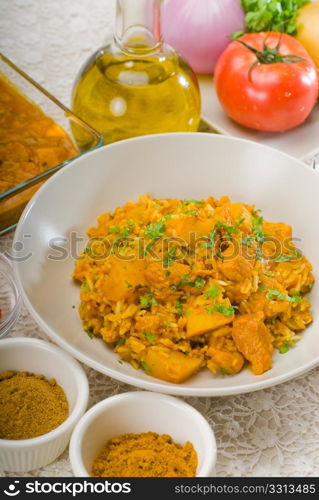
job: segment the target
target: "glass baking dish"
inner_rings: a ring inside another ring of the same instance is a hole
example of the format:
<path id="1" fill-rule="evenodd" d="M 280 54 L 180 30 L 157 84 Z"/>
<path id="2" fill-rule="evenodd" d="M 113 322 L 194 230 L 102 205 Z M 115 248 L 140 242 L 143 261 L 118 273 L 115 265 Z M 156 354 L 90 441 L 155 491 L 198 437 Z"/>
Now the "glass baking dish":
<path id="1" fill-rule="evenodd" d="M 6 168 L 1 165 L 3 161 L 1 154 L 9 144 L 10 137 L 5 144 L 0 141 L 0 235 L 14 228 L 25 206 L 36 191 L 47 178 L 60 169 L 87 152 L 103 146 L 104 142 L 102 137 L 99 133 L 77 116 L 57 99 L 42 87 L 0 52 L 0 78 L 11 85 L 30 102 L 36 105 L 45 115 L 53 120 L 58 128 L 64 130 L 68 136 L 69 143 L 73 143 L 71 158 L 53 165 L 51 160 L 50 168 L 45 169 L 46 161 L 39 166 L 40 173 L 29 177 L 24 170 L 24 180 L 16 183 L 12 181 L 6 190 Z M 81 144 L 76 144 L 73 138 L 72 129 L 81 128 Z M 15 148 L 15 141 L 9 147 Z"/>

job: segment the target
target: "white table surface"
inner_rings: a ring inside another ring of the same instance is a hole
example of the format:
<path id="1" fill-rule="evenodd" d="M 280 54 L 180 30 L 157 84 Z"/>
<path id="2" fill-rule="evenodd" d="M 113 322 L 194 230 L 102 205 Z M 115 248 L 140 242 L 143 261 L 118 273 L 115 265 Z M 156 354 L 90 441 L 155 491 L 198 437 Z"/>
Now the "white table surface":
<path id="1" fill-rule="evenodd" d="M 220 398 L 184 398 L 205 415 L 215 432 L 218 446 L 217 476 L 319 476 L 319 369 L 315 369 L 306 375 L 277 387 L 249 394 Z M 65 103 L 69 105 L 70 89 L 80 66 L 93 51 L 104 43 L 112 31 L 114 16 L 114 0 L 0 0 L 1 7 L 0 26 L 0 38 L 1 50 L 18 65 Z M 90 405 L 111 395 L 133 389 L 85 367 L 89 378 L 91 395 Z M 72 473 L 67 450 L 57 461 L 44 468 L 24 475 L 39 476 L 70 476 Z M 46 338 L 44 333 L 34 322 L 25 309 L 10 336 L 26 336 Z M 12 235 L 0 238 L 0 250 L 4 250 L 11 245 Z"/>

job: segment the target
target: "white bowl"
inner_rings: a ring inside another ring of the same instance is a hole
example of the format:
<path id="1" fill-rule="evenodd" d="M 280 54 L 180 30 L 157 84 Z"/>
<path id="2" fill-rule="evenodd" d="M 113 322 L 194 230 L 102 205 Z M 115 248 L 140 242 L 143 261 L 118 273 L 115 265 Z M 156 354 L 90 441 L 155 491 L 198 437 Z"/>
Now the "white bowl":
<path id="1" fill-rule="evenodd" d="M 69 416 L 60 426 L 50 432 L 35 438 L 23 440 L 10 440 L 0 439 L 0 470 L 15 472 L 26 472 L 44 466 L 53 461 L 64 451 L 68 444 L 73 428 L 85 411 L 87 406 L 89 390 L 87 378 L 83 370 L 77 362 L 59 348 L 40 339 L 20 338 L 5 339 L 0 341 L 0 371 L 12 370 L 17 371 L 27 371 L 37 374 L 41 374 L 48 378 L 55 378 L 59 385 L 64 389 L 69 405 Z"/>
<path id="2" fill-rule="evenodd" d="M 161 434 L 169 434 L 176 443 L 185 444 L 188 440 L 193 444 L 198 456 L 197 477 L 211 477 L 214 473 L 216 458 L 216 441 L 212 430 L 205 418 L 195 409 L 188 404 L 174 397 L 141 391 L 116 395 L 102 401 L 90 409 L 81 419 L 75 428 L 71 438 L 70 447 L 70 459 L 74 474 L 80 477 L 90 476 L 90 472 L 93 462 L 103 446 L 111 438 L 127 433 L 139 433 L 151 431 Z"/>
<path id="3" fill-rule="evenodd" d="M 182 199 L 197 199 L 211 195 L 217 197 L 228 195 L 234 200 L 256 205 L 269 221 L 284 221 L 293 226 L 294 236 L 303 240 L 297 244 L 313 264 L 316 278 L 319 270 L 319 236 L 316 219 L 319 209 L 319 176 L 301 162 L 281 152 L 249 141 L 210 134 L 189 133 L 148 136 L 118 142 L 100 149 L 76 160 L 45 183 L 26 208 L 16 231 L 15 240 L 23 243 L 23 250 L 14 255 L 21 260 L 14 262 L 17 285 L 29 310 L 39 324 L 53 340 L 89 366 L 116 379 L 145 389 L 179 395 L 218 396 L 248 392 L 281 383 L 305 372 L 319 363 L 318 321 L 316 315 L 313 323 L 303 333 L 303 339 L 285 355 L 276 352 L 272 369 L 259 376 L 254 376 L 248 368 L 233 376 L 213 375 L 206 369 L 180 385 L 165 382 L 151 377 L 141 370 L 136 370 L 127 363 L 119 364 L 117 355 L 98 338 L 90 339 L 83 331 L 77 308 L 79 301 L 79 287 L 70 277 L 74 267 L 74 259 L 87 240 L 85 231 L 96 223 L 97 216 L 147 192 L 158 197 L 176 197 Z M 315 284 L 310 297 L 315 314 L 319 301 L 319 286 Z M 75 236 L 84 238 L 81 244 L 76 246 Z"/>

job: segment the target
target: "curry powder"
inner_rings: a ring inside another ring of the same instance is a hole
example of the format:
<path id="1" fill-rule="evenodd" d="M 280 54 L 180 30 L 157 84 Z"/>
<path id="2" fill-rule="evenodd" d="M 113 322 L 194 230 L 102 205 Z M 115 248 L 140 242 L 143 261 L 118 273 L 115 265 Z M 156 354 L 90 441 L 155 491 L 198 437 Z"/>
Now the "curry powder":
<path id="1" fill-rule="evenodd" d="M 19 372 L 8 371 L 0 373 L 0 438 L 12 440 L 30 439 L 47 433 L 59 426 L 68 416 L 69 411 L 67 399 L 63 390 L 54 379 L 47 380 L 43 375 L 37 375 L 27 372 Z"/>
<path id="2" fill-rule="evenodd" d="M 192 444 L 188 442 L 183 446 L 174 442 L 169 435 L 160 435 L 154 432 L 144 432 L 146 433 L 136 434 L 129 433 L 110 439 L 95 460 L 92 467 L 92 477 L 195 477 L 198 459 L 197 454 Z"/>

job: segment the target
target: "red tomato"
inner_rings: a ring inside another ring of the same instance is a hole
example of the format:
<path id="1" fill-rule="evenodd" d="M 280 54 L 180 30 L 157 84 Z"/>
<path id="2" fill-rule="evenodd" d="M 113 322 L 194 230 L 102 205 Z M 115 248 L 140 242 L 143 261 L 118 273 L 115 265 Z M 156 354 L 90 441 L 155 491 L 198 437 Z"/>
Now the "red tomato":
<path id="1" fill-rule="evenodd" d="M 233 120 L 246 127 L 258 130 L 275 132 L 288 130 L 299 125 L 308 117 L 316 102 L 318 95 L 318 78 L 314 62 L 299 41 L 289 35 L 275 32 L 245 34 L 237 40 L 230 43 L 218 60 L 215 70 L 215 82 L 218 97 L 225 111 Z M 247 43 L 251 47 L 244 46 L 241 42 Z"/>

